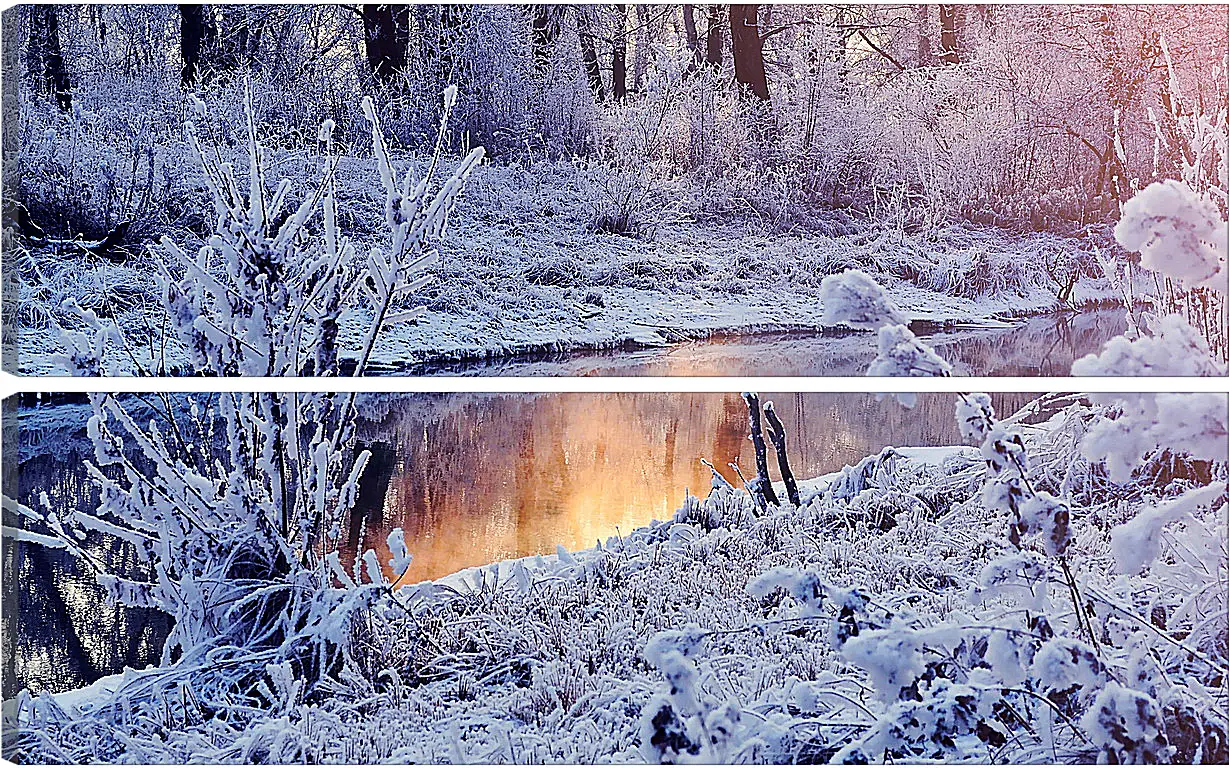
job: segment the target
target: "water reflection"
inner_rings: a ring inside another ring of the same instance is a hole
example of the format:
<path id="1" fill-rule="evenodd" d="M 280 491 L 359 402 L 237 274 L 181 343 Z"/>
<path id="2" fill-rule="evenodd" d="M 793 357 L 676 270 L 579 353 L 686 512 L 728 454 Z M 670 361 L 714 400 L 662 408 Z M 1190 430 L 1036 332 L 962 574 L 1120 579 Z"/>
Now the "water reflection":
<path id="1" fill-rule="evenodd" d="M 732 482 L 739 482 L 727 464 L 735 461 L 749 476 L 754 468 L 744 403 L 737 394 L 577 394 L 537 395 L 365 395 L 358 439 L 373 455 L 360 490 L 351 537 L 387 557 L 385 540 L 392 527 L 402 527 L 414 558 L 408 578 L 416 582 L 505 558 L 553 552 L 557 543 L 575 550 L 673 513 L 687 492 L 706 494 L 711 477 L 699 458 L 709 458 Z M 36 691 L 71 689 L 122 669 L 155 663 L 169 627 L 161 613 L 108 607 L 89 573 L 64 554 L 30 544 L 5 547 L 5 698 L 27 685 Z M 952 395 L 921 395 L 912 411 L 870 394 L 762 394 L 774 401 L 789 432 L 791 463 L 801 478 L 832 472 L 888 445 L 936 445 L 957 442 Z M 85 477 L 82 461 L 92 454 L 84 433 L 89 406 L 68 404 L 19 411 L 19 494 L 27 504 L 45 490 L 57 508 L 92 510 L 98 495 Z M 95 553 L 122 569 L 127 553 L 102 541 L 93 541 Z M 1011 412 L 1030 399 L 1029 395 L 994 395 L 999 412 Z"/>
<path id="2" fill-rule="evenodd" d="M 4 542 L 4 642 L 3 697 L 10 698 L 25 686 L 34 691 L 73 689 L 128 667 L 141 668 L 157 661 L 171 622 L 167 615 L 153 610 L 124 608 L 108 604 L 90 569 L 65 552 L 29 543 Z M 54 508 L 91 509 L 97 506 L 98 493 L 86 479 L 81 462 L 91 456 L 71 446 L 61 446 L 54 452 L 22 457 L 17 473 L 19 498 L 28 505 L 40 492 L 46 492 Z M 98 534 L 90 534 L 84 544 L 88 552 L 114 572 L 123 573 L 135 569 L 135 558 L 131 551 Z"/>
<path id="3" fill-rule="evenodd" d="M 580 393 L 545 395 L 460 395 L 372 398 L 365 411 L 383 413 L 363 430 L 363 440 L 374 453 L 359 509 L 366 518 L 364 545 L 386 554 L 385 539 L 392 527 L 403 527 L 414 557 L 407 580 L 429 579 L 496 560 L 553 551 L 557 543 L 572 549 L 591 547 L 599 540 L 673 514 L 687 490 L 706 494 L 712 476 L 699 460 L 707 457 L 735 484 L 739 482 L 729 464 L 736 462 L 747 476 L 755 472 L 745 406 L 739 395 L 662 393 L 614 394 Z M 873 395 L 820 393 L 764 395 L 774 401 L 789 432 L 790 461 L 800 478 L 832 472 L 888 445 L 937 445 L 958 442 L 951 395 L 922 395 L 912 411 Z M 1000 410 L 1012 411 L 1031 396 L 995 395 Z"/>
<path id="4" fill-rule="evenodd" d="M 808 333 L 721 336 L 659 348 L 572 353 L 411 368 L 409 373 L 520 376 L 538 375 L 563 376 L 636 375 L 673 376 L 861 376 L 877 353 L 874 334 L 823 335 Z M 1125 318 L 1121 309 L 1103 309 L 1071 314 L 1030 317 L 1008 327 L 918 331 L 954 368 L 955 375 L 1024 376 L 1069 376 L 1072 361 L 1100 350 L 1107 340 L 1125 331 Z"/>

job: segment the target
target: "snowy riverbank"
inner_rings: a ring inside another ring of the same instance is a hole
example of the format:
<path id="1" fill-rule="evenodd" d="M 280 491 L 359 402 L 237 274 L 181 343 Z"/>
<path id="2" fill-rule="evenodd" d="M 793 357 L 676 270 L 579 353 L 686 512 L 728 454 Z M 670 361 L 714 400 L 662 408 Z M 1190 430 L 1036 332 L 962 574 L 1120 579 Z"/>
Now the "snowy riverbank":
<path id="1" fill-rule="evenodd" d="M 429 285 L 412 301 L 428 308 L 422 319 L 385 330 L 373 351 L 374 370 L 393 374 L 421 366 L 546 353 L 654 347 L 717 335 L 748 335 L 787 331 L 841 331 L 822 325 L 819 286 L 824 276 L 849 268 L 865 269 L 877 278 L 912 321 L 935 325 L 1001 326 L 1012 318 L 1114 303 L 1117 298 L 1103 279 L 1084 276 L 1075 281 L 1068 302 L 1057 298 L 1064 269 L 1092 270 L 1084 241 L 1041 234 L 1018 236 L 988 228 L 949 227 L 926 233 L 848 229 L 839 234 L 766 234 L 735 225 L 675 224 L 645 239 L 589 232 L 580 221 L 551 222 L 550 228 L 515 217 L 516 209 L 494 224 L 476 217 L 478 202 L 470 200 L 470 218 L 462 210 L 440 248 L 441 260 Z M 115 354 L 124 368 L 134 359 L 154 371 L 161 363 L 173 370 L 185 365 L 177 340 L 160 341 L 152 266 L 148 258 L 131 266 L 89 262 L 70 266 L 77 272 L 58 289 L 63 296 L 119 317 L 129 337 L 129 348 Z M 18 327 L 17 365 L 24 375 L 50 375 L 64 372 L 54 361 L 57 343 L 47 328 Z M 343 357 L 353 358 L 370 311 L 357 307 L 342 318 Z"/>
<path id="2" fill-rule="evenodd" d="M 761 334 L 788 332 L 845 332 L 819 322 L 822 306 L 816 290 L 759 289 L 736 298 L 700 295 L 677 295 L 649 289 L 617 288 L 602 290 L 602 308 L 587 307 L 574 291 L 550 289 L 494 318 L 486 316 L 429 315 L 416 325 L 395 329 L 384 338 L 372 359 L 376 369 L 391 373 L 415 365 L 479 361 L 514 356 L 564 352 L 661 347 L 681 341 L 723 335 L 750 337 Z M 963 299 L 901 283 L 887 291 L 913 321 L 944 326 L 1007 327 L 1007 320 L 1065 309 L 1050 290 L 1037 286 L 1020 295 L 998 296 L 988 300 Z M 1087 307 L 1113 302 L 1112 292 L 1099 281 L 1085 279 L 1074 294 L 1076 306 Z M 343 327 L 342 338 L 357 342 L 359 329 L 366 327 L 367 313 L 358 311 L 350 324 Z M 535 315 L 539 303 L 550 306 L 542 315 Z"/>
<path id="3" fill-rule="evenodd" d="M 746 493 L 720 486 L 704 499 L 688 499 L 674 516 L 584 550 L 498 563 L 405 588 L 357 613 L 345 671 L 326 697 L 299 702 L 292 688 L 264 692 L 271 702 L 245 723 L 194 722 L 153 731 L 139 717 L 115 735 L 75 708 L 123 680 L 101 682 L 89 691 L 57 696 L 57 708 L 27 702 L 28 716 L 74 760 L 104 761 L 123 756 L 145 762 L 638 762 L 696 749 L 707 761 L 826 762 L 854 741 L 911 760 L 1066 763 L 1095 761 L 1107 738 L 1087 713 L 1097 692 L 1115 691 L 1139 647 L 1149 648 L 1160 670 L 1185 669 L 1189 684 L 1155 694 L 1178 708 L 1163 721 L 1176 749 L 1215 749 L 1225 692 L 1192 687 L 1211 683 L 1203 659 L 1224 659 L 1215 637 L 1225 615 L 1212 590 L 1190 604 L 1195 567 L 1216 562 L 1207 585 L 1224 584 L 1225 530 L 1215 506 L 1195 511 L 1160 544 L 1161 566 L 1140 575 L 1116 575 L 1108 532 L 1174 493 L 1174 482 L 1140 477 L 1118 486 L 1081 456 L 1077 442 L 1102 413 L 1077 404 L 1033 425 L 1021 425 L 1034 487 L 1061 493 L 1070 507 L 1071 540 L 1064 560 L 1093 614 L 1099 643 L 1087 671 L 1078 655 L 1064 667 L 1055 653 L 1084 653 L 1080 619 L 1058 570 L 1010 572 L 1010 568 L 1042 566 L 1041 555 L 1021 559 L 1007 539 L 1008 520 L 984 506 L 980 492 L 988 477 L 981 452 L 971 448 L 898 449 L 803 484 L 802 503 L 757 514 Z M 1183 711 L 1201 701 L 1207 743 L 1178 730 Z M 690 727 L 663 714 L 662 704 L 691 700 L 703 717 Z M 918 700 L 883 694 L 913 679 Z M 1159 610 L 1170 618 L 1163 629 L 1133 618 Z M 696 729 L 724 734 L 707 748 L 693 744 Z M 160 672 L 129 674 L 148 684 Z"/>

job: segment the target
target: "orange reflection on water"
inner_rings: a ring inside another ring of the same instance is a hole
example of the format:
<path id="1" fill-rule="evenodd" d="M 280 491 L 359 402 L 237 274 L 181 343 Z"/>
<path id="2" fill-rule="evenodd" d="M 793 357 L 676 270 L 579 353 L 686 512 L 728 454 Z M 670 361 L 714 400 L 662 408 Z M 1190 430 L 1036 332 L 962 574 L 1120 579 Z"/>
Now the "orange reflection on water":
<path id="1" fill-rule="evenodd" d="M 367 515 L 364 543 L 387 560 L 386 536 L 393 527 L 401 527 L 414 559 L 404 583 L 440 577 L 458 570 L 503 559 L 553 552 L 557 543 L 573 550 L 594 546 L 597 541 L 673 515 L 687 491 L 706 495 L 712 476 L 699 460 L 707 457 L 734 484 L 740 483 L 728 464 L 736 461 L 747 478 L 755 473 L 745 405 L 738 394 L 631 393 L 574 393 L 542 395 L 379 396 L 363 410 L 377 414 L 362 436 L 374 456 L 363 482 L 358 512 Z M 834 471 L 888 445 L 947 445 L 957 440 L 951 395 L 921 396 L 916 409 L 906 410 L 890 400 L 878 401 L 872 394 L 814 394 L 762 395 L 774 401 L 789 434 L 790 461 L 800 479 Z M 1028 399 L 1024 396 L 1010 395 L 1000 408 Z"/>

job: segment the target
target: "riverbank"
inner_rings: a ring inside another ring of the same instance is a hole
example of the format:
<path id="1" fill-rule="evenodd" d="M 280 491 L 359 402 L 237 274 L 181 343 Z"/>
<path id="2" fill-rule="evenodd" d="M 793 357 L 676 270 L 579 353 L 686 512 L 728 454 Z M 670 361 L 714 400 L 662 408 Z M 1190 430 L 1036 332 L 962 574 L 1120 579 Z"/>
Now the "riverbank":
<path id="1" fill-rule="evenodd" d="M 405 373 L 416 375 L 529 376 L 760 376 L 862 376 L 878 353 L 876 334 L 827 330 L 719 334 L 664 345 L 526 354 L 451 363 L 425 363 L 404 368 Z M 953 365 L 953 375 L 1020 376 L 1068 376 L 1074 360 L 1100 351 L 1105 342 L 1127 330 L 1126 314 L 1120 306 L 1087 308 L 1079 312 L 1044 313 L 1002 322 L 941 325 L 920 322 L 913 325 L 914 332 Z"/>
<path id="2" fill-rule="evenodd" d="M 1186 678 L 1212 686 L 1202 715 L 1214 726 L 1223 703 L 1202 663 L 1156 638 L 1178 636 L 1214 655 L 1215 606 L 1198 607 L 1193 615 L 1173 613 L 1195 586 L 1184 566 L 1224 561 L 1224 522 L 1209 510 L 1198 511 L 1160 547 L 1167 568 L 1141 575 L 1116 576 L 1107 532 L 1171 493 L 1142 480 L 1116 487 L 1078 454 L 1078 440 L 1099 412 L 1075 405 L 1023 430 L 1035 486 L 1063 493 L 1071 511 L 1072 540 L 1064 560 L 1095 611 L 1100 672 L 1085 678 L 1076 666 L 1053 671 L 1038 664 L 1049 647 L 1082 650 L 1080 623 L 1058 569 L 1049 570 L 1041 593 L 997 576 L 1016 550 L 1006 541 L 1007 521 L 980 500 L 987 470 L 979 452 L 970 448 L 902 449 L 803 484 L 801 504 L 758 513 L 744 492 L 723 487 L 685 502 L 674 518 L 607 539 L 592 549 L 498 563 L 398 589 L 395 598 L 361 614 L 344 677 L 326 698 L 305 704 L 291 698 L 224 728 L 192 723 L 152 733 L 136 719 L 123 736 L 57 742 L 74 760 L 107 761 L 122 755 L 148 762 L 513 762 L 616 763 L 668 758 L 671 743 L 687 754 L 694 735 L 722 728 L 723 740 L 697 750 L 707 761 L 826 762 L 852 741 L 886 738 L 895 760 L 1072 763 L 1096 761 L 1101 737 L 1083 718 L 1094 695 L 1126 669 L 1136 647 L 1150 648 L 1162 670 L 1181 667 Z M 898 676 L 915 679 L 916 694 L 935 714 L 896 734 L 883 735 L 915 699 L 883 695 Z M 1003 637 L 1030 636 L 1021 611 L 1044 619 L 1055 640 L 1020 645 L 1019 678 L 1005 665 Z M 73 707 L 90 697 L 74 694 L 56 698 L 65 713 L 43 707 L 45 733 L 82 733 L 50 724 L 58 717 L 91 719 Z M 702 716 L 690 726 L 661 714 L 660 704 L 688 699 Z M 851 620 L 864 636 L 905 645 L 861 646 L 841 637 Z M 1171 618 L 1164 629 L 1130 619 L 1158 606 Z M 1046 701 L 1047 674 L 1074 686 L 1055 701 Z M 953 711 L 944 691 L 969 698 L 972 708 Z M 818 588 L 801 590 L 800 574 L 812 574 Z M 1171 744 L 1189 747 L 1170 721 Z M 1204 694 L 1167 692 L 1184 703 Z"/>
<path id="3" fill-rule="evenodd" d="M 608 351 L 627 351 L 668 347 L 682 342 L 717 337 L 752 339 L 775 334 L 818 334 L 833 337 L 849 334 L 848 329 L 821 324 L 822 303 L 815 288 L 789 288 L 752 290 L 737 297 L 677 294 L 647 289 L 618 288 L 601 291 L 601 308 L 587 307 L 578 293 L 564 289 L 536 289 L 534 299 L 505 308 L 498 317 L 430 313 L 416 324 L 387 331 L 372 358 L 373 370 L 379 373 L 413 373 L 414 369 L 488 363 L 514 358 Z M 1008 321 L 1072 309 L 1070 305 L 1060 303 L 1050 289 L 1036 285 L 1019 294 L 998 295 L 988 299 L 968 300 L 898 282 L 887 290 L 921 334 L 933 328 L 969 327 L 999 329 L 1011 327 Z M 1073 307 L 1087 309 L 1113 304 L 1115 297 L 1103 281 L 1084 278 L 1073 293 Z M 359 310 L 343 324 L 341 338 L 354 349 L 369 316 Z"/>
<path id="4" fill-rule="evenodd" d="M 834 212 L 825 231 L 769 232 L 747 223 L 671 222 L 639 238 L 592 231 L 585 211 L 560 187 L 545 185 L 530 172 L 486 167 L 476 174 L 441 243 L 432 281 L 408 302 L 427 309 L 422 319 L 387 330 L 372 354 L 374 373 L 410 373 L 518 356 L 652 348 L 718 335 L 741 336 L 783 332 L 840 333 L 820 323 L 819 286 L 824 276 L 854 267 L 873 275 L 918 326 L 995 325 L 1014 318 L 1111 303 L 1118 298 L 1098 274 L 1089 246 L 1100 236 L 1018 235 L 994 228 L 948 225 L 917 233 L 882 227 Z M 61 306 L 67 298 L 118 321 L 128 336 L 129 348 L 115 354 L 121 368 L 184 370 L 186 358 L 175 339 L 161 339 L 155 256 L 145 253 L 119 265 L 91 257 L 62 258 L 33 252 L 17 262 L 32 269 L 6 319 L 17 327 L 17 371 L 28 376 L 61 374 L 48 321 L 74 322 Z M 346 218 L 360 254 L 376 242 L 372 224 L 383 209 L 360 162 L 344 164 Z M 342 356 L 353 360 L 369 312 L 358 306 L 341 322 Z M 1065 301 L 1057 298 L 1072 274 L 1079 275 Z M 175 237 L 194 251 L 193 234 Z"/>

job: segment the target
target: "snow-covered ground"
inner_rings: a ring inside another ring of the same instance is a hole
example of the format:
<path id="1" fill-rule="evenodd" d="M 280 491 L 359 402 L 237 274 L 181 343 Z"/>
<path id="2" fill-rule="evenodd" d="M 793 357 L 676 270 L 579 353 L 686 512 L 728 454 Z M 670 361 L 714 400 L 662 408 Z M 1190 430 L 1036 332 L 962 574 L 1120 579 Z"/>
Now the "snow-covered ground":
<path id="1" fill-rule="evenodd" d="M 1070 505 L 1072 538 L 1061 568 L 1051 563 L 1044 578 L 1001 575 L 1026 563 L 1006 539 L 1007 519 L 986 507 L 979 492 L 988 478 L 981 451 L 970 448 L 902 448 L 802 484 L 802 504 L 758 513 L 745 491 L 716 486 L 706 499 L 689 498 L 674 516 L 582 551 L 508 561 L 397 589 L 394 597 L 360 612 L 345 672 L 325 697 L 301 703 L 290 688 L 264 691 L 272 702 L 245 722 L 212 720 L 189 695 L 166 708 L 165 723 L 138 707 L 133 716 L 92 715 L 126 680 L 114 676 L 81 691 L 23 702 L 27 730 L 18 741 L 30 759 L 163 762 L 621 763 L 694 757 L 704 762 L 821 762 L 865 756 L 873 760 L 1070 763 L 1105 759 L 1104 748 L 1122 749 L 1123 729 L 1152 728 L 1152 750 L 1163 727 L 1175 762 L 1214 762 L 1224 757 L 1226 691 L 1210 671 L 1225 663 L 1224 630 L 1225 523 L 1209 510 L 1197 511 L 1160 543 L 1160 564 L 1141 575 L 1116 575 L 1107 531 L 1199 479 L 1143 478 L 1119 486 L 1078 453 L 1079 438 L 1101 418 L 1097 410 L 1076 404 L 1022 430 L 1035 488 L 1061 493 Z M 1134 696 L 1129 684 L 1168 704 L 1163 712 L 1104 709 Z M 129 686 L 151 685 L 163 672 L 127 673 Z M 1074 611 L 1063 570 L 1088 603 Z M 1081 633 L 1086 620 L 1096 625 L 1096 638 Z M 1168 616 L 1159 628 L 1145 617 Z"/>
<path id="2" fill-rule="evenodd" d="M 1068 269 L 1096 274 L 1086 241 L 1047 234 L 1014 235 L 1000 230 L 956 225 L 915 233 L 877 227 L 834 211 L 824 231 L 770 232 L 750 222 L 674 222 L 636 237 L 594 231 L 569 172 L 545 163 L 531 168 L 485 167 L 473 176 L 439 248 L 441 258 L 431 282 L 408 302 L 429 309 L 421 320 L 384 331 L 373 355 L 374 371 L 397 372 L 420 364 L 478 360 L 528 353 L 651 347 L 712 335 L 823 329 L 818 289 L 823 277 L 853 267 L 872 273 L 913 321 L 989 325 L 1003 319 L 1116 300 L 1115 294 L 1101 278 L 1080 277 L 1067 303 L 1056 298 Z M 51 316 L 71 324 L 58 307 L 66 297 L 121 321 L 130 340 L 120 364 L 179 369 L 185 360 L 174 339 L 162 342 L 154 254 L 120 265 L 95 258 L 34 256 L 38 272 L 31 272 L 10 320 L 18 325 L 17 365 L 22 374 L 47 375 L 64 372 L 54 360 L 58 344 L 46 321 Z M 343 226 L 365 254 L 382 209 L 370 161 L 347 157 L 341 168 Z M 352 356 L 371 312 L 360 305 L 342 319 L 341 340 Z M 192 234 L 177 238 L 192 248 Z"/>

